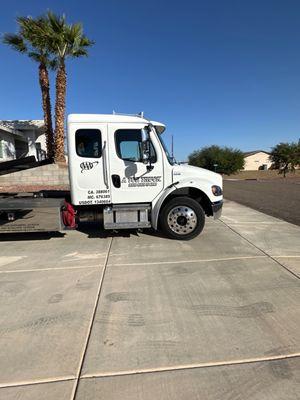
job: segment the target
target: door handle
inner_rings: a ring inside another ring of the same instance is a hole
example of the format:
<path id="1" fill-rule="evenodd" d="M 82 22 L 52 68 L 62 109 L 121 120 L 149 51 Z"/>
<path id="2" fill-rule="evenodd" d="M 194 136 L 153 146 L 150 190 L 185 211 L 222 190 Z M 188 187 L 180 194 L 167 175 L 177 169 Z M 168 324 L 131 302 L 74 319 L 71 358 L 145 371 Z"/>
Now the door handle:
<path id="1" fill-rule="evenodd" d="M 112 180 L 114 187 L 119 188 L 121 187 L 121 183 L 120 176 L 115 174 L 113 175 L 112 176 Z"/>
<path id="2" fill-rule="evenodd" d="M 103 177 L 104 183 L 107 189 L 109 188 L 108 181 L 107 170 L 106 153 L 106 141 L 104 141 L 104 144 L 102 150 L 103 169 Z"/>

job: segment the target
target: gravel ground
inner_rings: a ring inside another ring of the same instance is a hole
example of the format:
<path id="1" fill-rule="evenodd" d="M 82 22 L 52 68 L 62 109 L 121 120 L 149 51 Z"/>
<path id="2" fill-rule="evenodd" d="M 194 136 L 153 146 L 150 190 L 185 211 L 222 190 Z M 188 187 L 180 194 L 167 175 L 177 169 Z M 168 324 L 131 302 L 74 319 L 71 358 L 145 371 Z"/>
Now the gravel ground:
<path id="1" fill-rule="evenodd" d="M 292 180 L 283 180 L 254 181 L 230 180 L 224 180 L 224 197 L 270 215 L 284 220 L 297 225 L 300 225 L 300 180 L 296 179 Z"/>

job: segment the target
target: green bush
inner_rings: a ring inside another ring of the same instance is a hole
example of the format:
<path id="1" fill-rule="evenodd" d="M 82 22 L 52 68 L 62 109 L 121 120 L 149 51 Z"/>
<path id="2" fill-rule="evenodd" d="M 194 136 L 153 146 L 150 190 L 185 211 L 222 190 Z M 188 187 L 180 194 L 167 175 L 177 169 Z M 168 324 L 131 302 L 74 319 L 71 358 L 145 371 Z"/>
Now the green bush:
<path id="1" fill-rule="evenodd" d="M 209 147 L 205 147 L 190 154 L 188 158 L 189 164 L 195 166 L 205 168 L 223 174 L 229 175 L 237 172 L 243 168 L 245 163 L 243 154 L 241 150 L 225 147 L 221 147 L 214 145 Z"/>
<path id="2" fill-rule="evenodd" d="M 279 173 L 283 173 L 285 178 L 287 172 L 294 172 L 296 167 L 300 165 L 300 143 L 293 142 L 291 143 L 280 143 L 274 147 L 272 149 L 270 158 L 273 163 L 272 168 L 275 169 L 279 169 Z"/>

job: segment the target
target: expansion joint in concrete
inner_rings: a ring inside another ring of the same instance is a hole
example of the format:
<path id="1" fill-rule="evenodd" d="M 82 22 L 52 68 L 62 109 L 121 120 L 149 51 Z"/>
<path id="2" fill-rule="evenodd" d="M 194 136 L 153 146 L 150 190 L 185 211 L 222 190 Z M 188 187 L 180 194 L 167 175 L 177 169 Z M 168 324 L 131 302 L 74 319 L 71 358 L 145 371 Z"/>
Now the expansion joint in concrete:
<path id="1" fill-rule="evenodd" d="M 241 234 L 221 219 L 219 220 L 228 228 L 252 246 L 263 253 L 266 256 L 273 261 L 278 265 L 287 271 L 291 274 L 298 279 L 300 279 L 300 278 L 297 274 L 292 271 L 287 267 L 280 262 L 275 258 L 255 244 Z"/>
<path id="2" fill-rule="evenodd" d="M 94 322 L 96 314 L 103 285 L 103 283 L 108 263 L 108 260 L 112 245 L 113 239 L 111 236 L 110 240 L 105 260 L 98 287 L 97 293 L 93 310 L 85 342 L 83 348 L 75 381 L 73 387 L 71 398 L 73 400 L 75 399 L 82 370 L 90 338 L 92 329 Z"/>
<path id="3" fill-rule="evenodd" d="M 223 361 L 209 362 L 190 364 L 180 365 L 165 367 L 144 369 L 136 370 L 132 370 L 102 373 L 86 374 L 82 375 L 80 379 L 103 378 L 109 378 L 123 376 L 128 376 L 144 374 L 148 374 L 189 370 L 205 368 L 224 367 L 228 367 L 238 365 L 244 365 L 248 364 L 257 363 L 277 361 L 297 358 L 300 357 L 300 353 L 292 353 L 292 354 L 272 356 L 266 357 L 259 357 L 246 359 L 234 360 Z"/>

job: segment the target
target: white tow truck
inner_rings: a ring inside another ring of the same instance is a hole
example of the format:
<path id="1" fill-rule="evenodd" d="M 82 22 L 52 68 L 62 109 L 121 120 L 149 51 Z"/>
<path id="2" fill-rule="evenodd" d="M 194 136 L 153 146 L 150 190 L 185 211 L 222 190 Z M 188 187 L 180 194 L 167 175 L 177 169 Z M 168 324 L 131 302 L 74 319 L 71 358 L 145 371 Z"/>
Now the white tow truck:
<path id="1" fill-rule="evenodd" d="M 0 199 L 0 232 L 23 232 L 63 230 L 65 228 L 76 228 L 78 223 L 85 221 L 92 221 L 99 224 L 99 229 L 122 229 L 149 228 L 160 229 L 168 236 L 175 239 L 186 240 L 193 238 L 201 232 L 205 223 L 205 215 L 217 218 L 221 215 L 223 200 L 221 175 L 201 168 L 176 164 L 170 155 L 162 139 L 165 128 L 163 124 L 146 119 L 143 115 L 93 114 L 72 114 L 68 116 L 67 129 L 68 154 L 70 187 L 70 199 L 66 200 L 42 197 L 35 192 L 31 197 L 15 196 L 11 198 L 7 197 Z"/>

